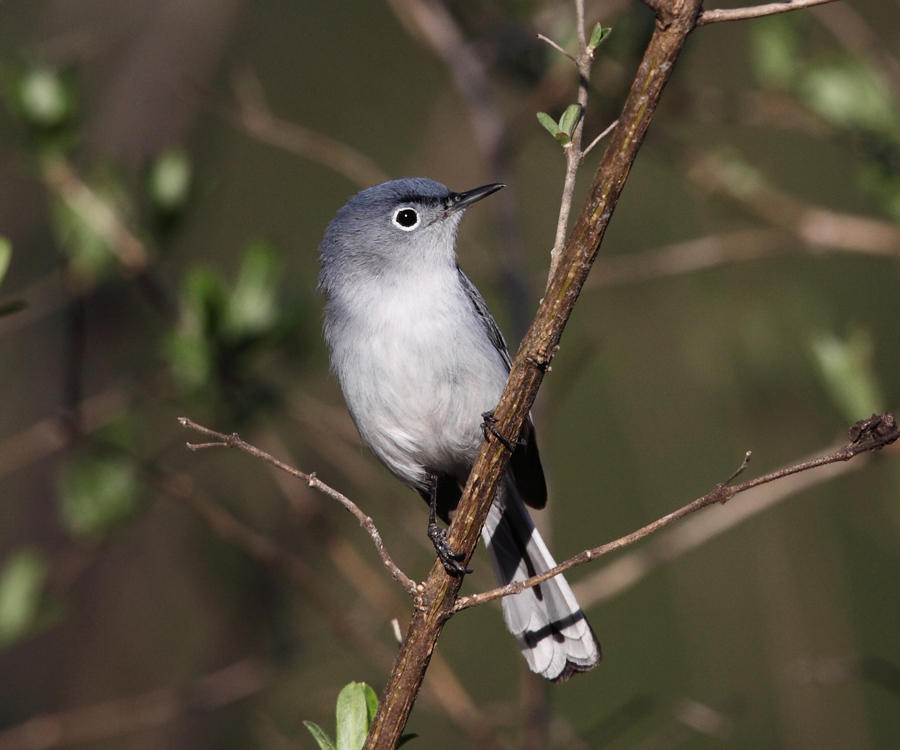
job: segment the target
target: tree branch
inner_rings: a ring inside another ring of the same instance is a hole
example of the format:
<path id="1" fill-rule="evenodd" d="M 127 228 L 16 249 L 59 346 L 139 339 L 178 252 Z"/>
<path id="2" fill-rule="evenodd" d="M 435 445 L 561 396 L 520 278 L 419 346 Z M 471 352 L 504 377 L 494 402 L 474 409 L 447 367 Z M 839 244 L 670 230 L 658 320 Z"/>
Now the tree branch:
<path id="1" fill-rule="evenodd" d="M 588 198 L 556 267 L 536 316 L 514 360 L 506 388 L 495 411 L 496 425 L 502 434 L 517 437 L 557 347 L 564 328 L 588 274 L 632 164 L 648 128 L 665 85 L 698 12 L 701 0 L 674 0 L 671 21 L 665 28 L 656 27 L 639 67 L 616 128 L 596 174 Z M 385 689 L 365 747 L 369 749 L 395 747 L 410 712 L 443 626 L 451 615 L 462 579 L 449 577 L 440 563 L 435 564 L 425 582 L 421 598 Z M 483 444 L 468 481 L 449 534 L 449 543 L 468 562 L 472 555 L 489 508 L 510 455 L 501 442 L 493 439 Z"/>
<path id="2" fill-rule="evenodd" d="M 703 11 L 697 19 L 697 26 L 721 22 L 752 19 L 801 9 L 833 2 L 836 0 L 783 0 L 779 2 L 775 2 L 754 6 L 731 9 L 716 9 Z"/>
<path id="3" fill-rule="evenodd" d="M 137 275 L 147 270 L 152 261 L 151 252 L 140 238 L 130 229 L 111 203 L 99 195 L 84 181 L 65 157 L 53 156 L 43 160 L 41 164 L 43 178 L 48 187 L 106 243 L 125 275 Z"/>
<path id="4" fill-rule="evenodd" d="M 326 166 L 361 188 L 387 180 L 388 176 L 372 159 L 350 146 L 327 135 L 277 117 L 268 107 L 259 81 L 251 71 L 244 69 L 234 75 L 233 86 L 237 102 L 237 109 L 218 103 L 211 94 L 201 91 L 200 95 L 207 100 L 207 105 L 213 112 L 236 128 L 259 141 L 284 150 L 303 158 Z"/>
<path id="5" fill-rule="evenodd" d="M 752 517 L 791 497 L 850 472 L 858 471 L 870 462 L 863 457 L 853 461 L 835 463 L 814 472 L 800 473 L 750 491 L 726 513 L 694 514 L 679 524 L 648 539 L 647 543 L 615 558 L 573 585 L 575 596 L 585 610 L 598 603 L 607 601 L 633 586 L 663 565 L 695 549 Z M 890 450 L 897 453 L 896 447 Z"/>
<path id="6" fill-rule="evenodd" d="M 207 428 L 185 417 L 177 418 L 181 425 L 213 439 L 213 441 L 204 443 L 187 443 L 188 448 L 195 451 L 215 447 L 237 448 L 305 482 L 311 487 L 337 501 L 355 517 L 370 536 L 383 563 L 397 582 L 412 596 L 417 595 L 417 584 L 399 568 L 386 551 L 380 534 L 372 519 L 347 497 L 317 478 L 315 473 L 307 474 L 283 462 L 243 440 L 235 433 L 228 435 Z"/>
<path id="7" fill-rule="evenodd" d="M 671 525 L 685 517 L 715 503 L 724 504 L 733 497 L 753 488 L 796 474 L 834 463 L 848 461 L 860 454 L 880 449 L 900 438 L 900 431 L 892 414 L 887 413 L 855 423 L 850 429 L 850 443 L 828 454 L 799 462 L 733 486 L 729 484 L 748 465 L 750 454 L 749 450 L 737 471 L 727 480 L 719 484 L 711 491 L 676 510 L 650 523 L 631 533 L 605 544 L 583 551 L 544 573 L 481 593 L 459 598 L 454 607 L 455 612 L 523 591 L 558 575 L 570 569 L 631 545 Z"/>
<path id="8" fill-rule="evenodd" d="M 683 174 L 711 194 L 725 195 L 772 225 L 784 229 L 811 246 L 844 252 L 895 258 L 900 256 L 900 229 L 893 223 L 874 218 L 844 213 L 809 203 L 768 185 L 764 176 L 751 165 L 736 158 L 729 158 L 710 151 L 699 151 L 694 153 Z"/>

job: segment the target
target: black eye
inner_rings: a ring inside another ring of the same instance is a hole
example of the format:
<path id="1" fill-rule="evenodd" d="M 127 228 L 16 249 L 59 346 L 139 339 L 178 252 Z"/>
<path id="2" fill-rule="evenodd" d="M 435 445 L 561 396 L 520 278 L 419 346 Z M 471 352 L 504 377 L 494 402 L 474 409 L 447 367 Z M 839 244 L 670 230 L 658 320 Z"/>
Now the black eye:
<path id="1" fill-rule="evenodd" d="M 394 224 L 405 231 L 409 231 L 417 226 L 419 222 L 419 216 L 416 210 L 409 207 L 404 207 L 397 210 L 394 215 L 392 220 Z"/>

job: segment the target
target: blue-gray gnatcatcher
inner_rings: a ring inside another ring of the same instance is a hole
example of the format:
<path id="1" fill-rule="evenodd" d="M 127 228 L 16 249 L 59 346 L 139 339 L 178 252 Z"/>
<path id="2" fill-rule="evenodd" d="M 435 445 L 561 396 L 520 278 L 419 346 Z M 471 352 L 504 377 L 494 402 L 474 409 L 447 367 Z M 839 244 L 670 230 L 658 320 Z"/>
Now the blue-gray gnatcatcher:
<path id="1" fill-rule="evenodd" d="M 496 183 L 457 194 L 429 178 L 408 178 L 390 181 L 362 191 L 345 203 L 327 228 L 320 249 L 319 289 L 326 295 L 324 330 L 333 368 L 337 375 L 349 410 L 364 442 L 397 478 L 419 492 L 430 505 L 428 531 L 440 559 L 451 574 L 467 572 L 448 545 L 435 516 L 447 521 L 457 504 L 483 439 L 483 428 L 491 429 L 489 411 L 497 404 L 511 368 L 507 346 L 482 296 L 456 263 L 456 232 L 465 208 L 504 186 Z M 601 659 L 599 645 L 565 578 L 559 576 L 502 600 L 504 618 L 532 671 L 558 682 L 595 666 Z M 544 571 L 556 565 L 523 504 L 541 509 L 546 503 L 546 486 L 530 417 L 511 456 L 509 468 L 482 532 L 501 586 Z"/>

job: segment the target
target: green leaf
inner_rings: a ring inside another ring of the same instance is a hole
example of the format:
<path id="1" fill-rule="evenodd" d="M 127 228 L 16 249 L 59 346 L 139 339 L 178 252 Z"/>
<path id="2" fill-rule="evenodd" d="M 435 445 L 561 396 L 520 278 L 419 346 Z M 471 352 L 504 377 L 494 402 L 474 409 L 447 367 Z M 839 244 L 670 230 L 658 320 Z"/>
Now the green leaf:
<path id="1" fill-rule="evenodd" d="M 54 199 L 52 205 L 52 217 L 55 230 L 61 246 L 70 260 L 72 269 L 82 278 L 93 281 L 97 281 L 107 276 L 115 268 L 115 258 L 106 240 L 86 221 L 84 216 L 77 212 L 67 203 L 60 199 Z"/>
<path id="2" fill-rule="evenodd" d="M 1 284 L 8 270 L 11 261 L 12 251 L 12 246 L 10 240 L 4 236 L 0 236 L 0 282 Z"/>
<path id="3" fill-rule="evenodd" d="M 871 338 L 867 331 L 855 330 L 845 339 L 841 339 L 832 334 L 823 334 L 813 339 L 810 344 L 819 375 L 833 401 L 849 423 L 874 413 L 880 413 L 886 403 L 873 366 L 873 346 Z"/>
<path id="4" fill-rule="evenodd" d="M 337 727 L 336 736 L 336 744 L 337 750 L 359 750 L 363 747 L 368 732 L 369 722 L 368 716 L 369 712 L 367 695 L 366 691 L 371 689 L 365 683 L 355 682 L 349 682 L 340 692 L 337 699 L 336 710 Z"/>
<path id="5" fill-rule="evenodd" d="M 331 739 L 319 725 L 312 721 L 304 720 L 303 723 L 315 740 L 321 750 L 336 750 L 335 745 Z"/>
<path id="6" fill-rule="evenodd" d="M 537 118 L 541 125 L 552 135 L 556 137 L 559 129 L 556 121 L 551 116 L 544 112 L 537 112 Z"/>
<path id="7" fill-rule="evenodd" d="M 182 149 L 168 149 L 159 156 L 152 165 L 148 179 L 148 192 L 157 209 L 166 213 L 175 213 L 183 208 L 189 195 L 191 182 L 191 164 L 186 152 Z"/>
<path id="8" fill-rule="evenodd" d="M 767 187 L 764 175 L 754 166 L 743 159 L 737 152 L 726 149 L 719 152 L 716 159 L 710 162 L 716 171 L 718 178 L 726 182 L 729 190 L 743 197 L 750 197 Z"/>
<path id="9" fill-rule="evenodd" d="M 571 141 L 569 135 L 561 130 L 557 122 L 546 113 L 542 112 L 537 113 L 537 117 L 542 126 L 550 132 L 554 137 L 558 141 L 563 145 L 568 145 Z"/>
<path id="10" fill-rule="evenodd" d="M 7 559 L 0 570 L 0 647 L 8 646 L 29 633 L 33 626 L 37 617 L 48 567 L 46 559 L 38 550 L 23 548 L 16 552 Z"/>
<path id="11" fill-rule="evenodd" d="M 865 66 L 850 63 L 842 65 L 818 66 L 808 71 L 800 86 L 800 94 L 808 106 L 839 127 L 852 128 L 861 128 L 877 132 L 895 134 L 900 126 L 898 112 L 893 106 L 891 97 L 880 80 L 875 78 Z"/>
<path id="12" fill-rule="evenodd" d="M 374 718 L 378 708 L 378 698 L 376 693 L 371 687 L 364 683 L 363 683 L 367 709 L 367 727 L 370 726 Z"/>
<path id="13" fill-rule="evenodd" d="M 242 335 L 264 333 L 277 319 L 277 293 L 280 271 L 277 255 L 274 248 L 266 244 L 259 243 L 248 248 L 244 255 L 235 285 L 228 301 L 224 323 L 226 328 L 230 333 Z"/>
<path id="14" fill-rule="evenodd" d="M 181 386 L 188 389 L 200 387 L 208 383 L 213 367 L 213 357 L 211 349 L 206 340 L 197 336 L 180 333 L 175 333 L 167 339 L 165 349 L 172 367 L 174 376 Z"/>
<path id="15" fill-rule="evenodd" d="M 750 58 L 756 76 L 764 85 L 781 89 L 788 89 L 795 84 L 801 64 L 797 34 L 793 22 L 786 17 L 775 16 L 754 24 L 750 27 Z"/>
<path id="16" fill-rule="evenodd" d="M 559 121 L 559 130 L 571 138 L 575 128 L 581 116 L 582 112 L 581 106 L 577 104 L 573 104 L 568 106 L 562 115 Z"/>
<path id="17" fill-rule="evenodd" d="M 23 114 L 29 122 L 42 128 L 51 128 L 61 124 L 68 116 L 71 110 L 71 98 L 59 74 L 55 71 L 48 68 L 35 68 L 24 73 L 18 81 L 17 98 Z"/>
<path id="18" fill-rule="evenodd" d="M 73 536 L 95 538 L 102 536 L 118 523 L 132 514 L 136 508 L 138 496 L 138 483 L 133 463 L 121 458 L 104 458 L 89 457 L 78 459 L 64 468 L 59 481 L 59 510 L 61 523 Z"/>
<path id="19" fill-rule="evenodd" d="M 187 329 L 198 334 L 217 326 L 227 302 L 227 293 L 224 281 L 216 272 L 207 268 L 200 267 L 192 269 L 188 276 L 183 293 L 184 309 L 181 324 L 185 325 Z"/>
<path id="20" fill-rule="evenodd" d="M 612 30 L 612 27 L 603 27 L 598 21 L 593 28 L 588 45 L 588 50 L 590 54 L 608 37 Z"/>

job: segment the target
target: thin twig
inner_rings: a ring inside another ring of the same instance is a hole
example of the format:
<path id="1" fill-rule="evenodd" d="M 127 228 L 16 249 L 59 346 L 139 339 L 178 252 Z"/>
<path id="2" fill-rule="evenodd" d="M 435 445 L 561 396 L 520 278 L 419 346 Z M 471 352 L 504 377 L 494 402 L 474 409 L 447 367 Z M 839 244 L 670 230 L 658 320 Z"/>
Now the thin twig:
<path id="1" fill-rule="evenodd" d="M 609 600 L 629 589 L 661 567 L 728 531 L 744 521 L 791 497 L 850 472 L 857 471 L 869 463 L 861 457 L 854 461 L 831 464 L 816 471 L 797 474 L 749 491 L 738 503 L 731 506 L 728 513 L 694 514 L 679 524 L 649 538 L 645 544 L 619 556 L 573 585 L 573 591 L 584 609 Z"/>
<path id="2" fill-rule="evenodd" d="M 773 229 L 741 229 L 722 233 L 713 234 L 634 253 L 611 253 L 598 258 L 585 289 L 640 283 L 655 279 L 691 273 L 732 263 L 751 261 L 804 249 L 793 241 L 788 233 Z"/>
<path id="3" fill-rule="evenodd" d="M 731 9 L 714 9 L 701 12 L 697 19 L 696 25 L 700 26 L 713 23 L 752 19 L 801 9 L 833 2 L 836 0 L 784 0 L 780 2 L 775 2 L 754 6 Z"/>
<path id="4" fill-rule="evenodd" d="M 575 63 L 578 73 L 578 84 L 577 103 L 580 108 L 581 114 L 570 136 L 570 141 L 563 146 L 566 162 L 566 166 L 554 243 L 550 253 L 550 262 L 547 283 L 548 287 L 555 273 L 561 254 L 566 242 L 573 198 L 578 170 L 582 163 L 584 156 L 581 148 L 583 136 L 585 114 L 587 109 L 591 65 L 593 61 L 593 53 L 588 50 L 584 26 L 584 0 L 575 0 L 577 41 L 578 39 L 578 56 L 566 55 Z"/>
<path id="5" fill-rule="evenodd" d="M 314 605 L 326 622 L 331 633 L 361 658 L 367 660 L 381 671 L 390 667 L 394 652 L 375 637 L 375 631 L 345 613 L 346 608 L 333 591 L 305 561 L 248 526 L 197 489 L 189 476 L 154 469 L 153 479 L 163 491 L 186 502 L 219 538 L 235 547 L 259 563 L 281 574 Z M 444 660 L 435 654 L 433 664 L 436 680 L 425 689 L 425 700 L 435 709 L 441 710 L 479 746 L 504 750 L 508 746 L 495 734 L 495 727 L 478 708 Z M 379 615 L 390 620 L 396 608 L 390 599 L 382 598 L 378 603 Z M 212 445 L 227 445 L 229 441 L 215 441 Z M 336 566 L 343 572 L 341 563 L 335 559 Z M 360 564 L 365 564 L 360 560 L 354 571 L 358 573 Z M 350 545 L 343 545 L 344 551 L 351 549 Z"/>
<path id="6" fill-rule="evenodd" d="M 536 35 L 538 39 L 544 42 L 563 55 L 577 65 L 577 59 L 556 42 L 543 34 L 540 33 Z"/>
<path id="7" fill-rule="evenodd" d="M 150 252 L 146 245 L 125 223 L 110 202 L 95 192 L 80 176 L 68 160 L 60 156 L 52 156 L 42 162 L 42 172 L 45 183 L 63 202 L 66 206 L 80 217 L 88 227 L 102 239 L 118 262 L 123 272 L 136 275 L 146 270 L 151 262 Z"/>
<path id="8" fill-rule="evenodd" d="M 847 461 L 860 454 L 880 449 L 900 438 L 900 431 L 892 415 L 887 414 L 877 417 L 885 427 L 879 432 L 877 427 L 863 435 L 859 435 L 850 443 L 828 454 L 793 464 L 736 485 L 728 485 L 729 481 L 743 470 L 749 461 L 749 450 L 738 470 L 728 481 L 720 483 L 711 491 L 676 510 L 622 537 L 594 548 L 585 550 L 541 574 L 481 593 L 458 598 L 454 606 L 454 612 L 510 595 L 519 593 L 525 589 L 535 586 L 568 570 L 628 546 L 675 523 L 682 518 L 715 503 L 724 504 L 734 496 L 756 487 L 802 472 L 837 462 Z M 863 420 L 851 429 L 858 428 L 869 420 Z"/>
<path id="9" fill-rule="evenodd" d="M 618 120 L 615 120 L 593 139 L 589 145 L 584 149 L 581 155 L 582 161 L 593 148 L 603 139 L 612 132 L 612 131 L 618 124 Z"/>
<path id="10" fill-rule="evenodd" d="M 214 431 L 185 417 L 179 417 L 178 421 L 182 426 L 214 439 L 213 441 L 197 444 L 187 443 L 191 451 L 214 447 L 237 448 L 276 467 L 281 470 L 305 482 L 311 487 L 335 500 L 356 517 L 360 524 L 370 536 L 382 561 L 393 577 L 412 597 L 417 593 L 417 584 L 397 566 L 387 552 L 380 534 L 372 519 L 347 497 L 335 489 L 318 479 L 314 473 L 307 474 L 283 462 L 243 440 L 235 433 L 228 435 Z"/>
<path id="11" fill-rule="evenodd" d="M 326 166 L 360 187 L 365 188 L 389 179 L 386 173 L 369 157 L 348 145 L 330 136 L 277 117 L 268 107 L 259 81 L 251 71 L 245 70 L 235 73 L 233 85 L 237 102 L 237 109 L 217 102 L 213 95 L 203 91 L 196 92 L 205 100 L 208 108 L 233 126 L 259 141 L 284 150 L 303 158 Z"/>
<path id="12" fill-rule="evenodd" d="M 704 190 L 729 197 L 773 225 L 785 229 L 813 247 L 825 247 L 846 252 L 897 258 L 900 253 L 900 230 L 895 224 L 874 218 L 844 213 L 806 202 L 767 184 L 765 178 L 749 164 L 709 151 L 699 151 L 692 154 L 691 161 L 684 173 Z"/>
<path id="13" fill-rule="evenodd" d="M 389 0 L 389 5 L 398 21 L 429 46 L 446 65 L 452 78 L 456 89 L 465 102 L 481 153 L 488 157 L 495 153 L 505 130 L 502 114 L 491 89 L 487 68 L 474 49 L 468 42 L 444 3 L 433 0 Z"/>
<path id="14" fill-rule="evenodd" d="M 464 30 L 445 2 L 437 0 L 389 0 L 388 4 L 400 25 L 407 29 L 412 37 L 421 42 L 445 65 L 468 119 L 478 152 L 474 163 L 490 177 L 491 181 L 508 185 L 492 202 L 495 229 L 493 233 L 498 243 L 498 280 L 504 288 L 509 307 L 511 331 L 521 332 L 527 327 L 531 314 L 532 286 L 523 270 L 521 214 L 513 166 L 516 154 L 524 140 L 513 135 L 514 130 L 524 131 L 523 121 L 533 125 L 532 109 L 527 111 L 528 117 L 505 115 L 503 98 L 498 96 L 490 74 L 496 60 L 485 55 L 482 47 L 467 40 Z"/>
<path id="15" fill-rule="evenodd" d="M 497 732 L 497 727 L 490 717 L 466 690 L 463 683 L 440 653 L 435 653 L 430 664 L 430 682 L 425 687 L 423 696 L 434 710 L 440 710 L 480 748 L 495 750 L 507 750 L 510 746 Z M 393 634 L 400 630 L 395 613 L 404 607 L 394 588 L 389 585 L 372 562 L 366 558 L 343 536 L 332 533 L 326 519 L 320 518 L 316 520 L 317 528 L 323 529 L 328 538 L 328 556 L 345 581 L 386 622 L 390 623 Z M 299 510 L 292 490 L 298 486 L 275 467 L 270 465 L 277 484 L 295 511 Z M 275 433 L 267 432 L 258 442 L 269 445 L 271 450 L 282 455 L 289 455 L 288 449 Z M 304 394 L 304 401 L 307 406 L 318 407 L 317 414 L 320 418 L 329 408 Z M 307 410 L 297 408 L 295 417 Z M 309 425 L 314 427 L 315 419 L 309 419 Z M 434 550 L 426 540 L 429 552 Z M 416 538 L 426 537 L 418 532 Z M 373 464 L 363 461 L 371 468 Z M 353 437 L 358 437 L 354 428 Z"/>

